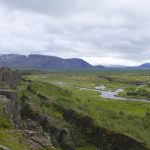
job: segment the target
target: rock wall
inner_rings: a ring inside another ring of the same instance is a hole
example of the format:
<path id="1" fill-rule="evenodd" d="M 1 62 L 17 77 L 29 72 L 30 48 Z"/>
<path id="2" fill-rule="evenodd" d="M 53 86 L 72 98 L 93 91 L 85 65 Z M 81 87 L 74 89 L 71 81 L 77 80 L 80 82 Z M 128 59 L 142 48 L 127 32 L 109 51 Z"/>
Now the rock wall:
<path id="1" fill-rule="evenodd" d="M 10 115 L 12 122 L 13 120 L 14 127 L 18 128 L 17 127 L 19 126 L 21 118 L 20 117 L 20 112 L 19 114 L 20 108 L 18 107 L 20 107 L 18 99 L 18 95 L 17 91 L 13 90 L 12 89 L 12 88 L 16 88 L 21 78 L 21 77 L 20 73 L 16 70 L 14 71 L 8 68 L 3 68 L 5 67 L 1 68 L 0 69 L 0 82 L 2 87 L 0 87 L 0 95 L 6 96 L 7 100 L 6 102 L 4 97 L 3 101 L 4 99 L 3 104 L 4 102 L 4 109 L 5 113 Z"/>
<path id="2" fill-rule="evenodd" d="M 4 106 L 4 113 L 10 116 L 11 119 L 15 128 L 18 128 L 19 127 L 21 122 L 20 111 L 21 107 L 20 109 L 20 105 L 18 101 L 18 95 L 16 91 L 8 89 L 0 89 L 0 95 L 2 95 L 6 97 L 7 98 L 2 98 L 2 99 Z"/>
<path id="3" fill-rule="evenodd" d="M 34 109 L 30 104 L 31 103 L 25 103 L 23 104 L 22 105 L 21 114 L 22 120 L 23 118 L 25 120 L 30 119 L 39 123 L 42 127 L 44 131 L 50 135 L 51 140 L 52 144 L 56 147 L 60 147 L 64 149 L 65 150 L 75 150 L 73 149 L 68 145 L 67 145 L 64 143 L 65 139 L 68 135 L 66 134 L 68 134 L 66 129 L 58 127 L 57 124 L 45 115 L 40 113 L 35 110 Z"/>
<path id="4" fill-rule="evenodd" d="M 21 78 L 21 76 L 19 72 L 20 71 L 14 70 L 16 71 L 13 71 L 8 68 L 0 68 L 0 82 L 5 84 L 8 88 L 15 88 L 18 84 Z"/>
<path id="5" fill-rule="evenodd" d="M 141 142 L 131 137 L 121 134 L 117 133 L 101 127 L 95 123 L 93 119 L 88 116 L 84 116 L 71 109 L 65 109 L 62 111 L 64 111 L 63 115 L 66 120 L 67 121 L 74 125 L 87 137 L 89 137 L 89 143 L 93 144 L 100 148 L 100 150 L 148 150 Z"/>

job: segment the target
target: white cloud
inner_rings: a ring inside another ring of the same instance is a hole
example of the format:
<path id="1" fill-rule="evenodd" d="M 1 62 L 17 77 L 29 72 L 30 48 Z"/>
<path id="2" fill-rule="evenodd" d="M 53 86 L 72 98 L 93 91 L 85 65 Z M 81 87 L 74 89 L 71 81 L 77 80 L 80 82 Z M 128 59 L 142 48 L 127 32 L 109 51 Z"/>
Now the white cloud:
<path id="1" fill-rule="evenodd" d="M 103 62 L 103 65 L 108 66 L 113 65 L 115 65 L 122 66 L 120 65 L 125 66 L 123 65 L 128 66 L 136 66 L 140 65 L 140 63 L 135 61 L 123 59 L 117 58 L 117 59 L 113 57 L 83 57 L 82 59 L 86 60 L 87 61 L 92 64 L 97 65 L 99 65 L 99 62 Z M 111 61 L 111 65 L 110 63 Z"/>
<path id="2" fill-rule="evenodd" d="M 134 65 L 149 61 L 150 51 L 150 8 L 149 10 L 150 0 L 75 0 L 28 0 L 24 1 L 16 0 L 0 0 L 0 54 L 9 53 L 28 54 L 33 53 L 54 55 L 66 58 L 76 57 L 83 58 L 93 64 L 102 64 L 107 65 L 111 64 L 126 65 Z"/>

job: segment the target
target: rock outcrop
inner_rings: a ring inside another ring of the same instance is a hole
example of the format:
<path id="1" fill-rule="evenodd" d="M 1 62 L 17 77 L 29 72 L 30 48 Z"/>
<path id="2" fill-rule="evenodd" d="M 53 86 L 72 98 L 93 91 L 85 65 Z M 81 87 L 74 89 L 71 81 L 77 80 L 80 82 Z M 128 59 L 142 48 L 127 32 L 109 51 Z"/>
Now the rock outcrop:
<path id="1" fill-rule="evenodd" d="M 66 120 L 67 121 L 76 126 L 80 132 L 81 132 L 89 138 L 88 142 L 95 145 L 101 149 L 102 150 L 148 150 L 141 142 L 131 137 L 121 134 L 117 133 L 101 127 L 95 123 L 93 119 L 88 116 L 84 116 L 71 109 L 64 109 L 64 111 L 63 115 Z"/>
<path id="2" fill-rule="evenodd" d="M 29 120 L 27 119 L 26 121 L 22 120 L 21 115 L 21 105 L 18 96 L 18 91 L 16 90 L 14 90 L 18 84 L 21 78 L 20 75 L 21 74 L 17 71 L 13 71 L 7 68 L 1 68 L 0 71 L 0 82 L 2 86 L 1 85 L 0 92 L 0 101 L 2 104 L 2 108 L 5 115 L 9 118 L 10 118 L 13 124 L 13 126 L 17 129 L 15 130 L 20 130 L 24 132 L 25 137 L 24 141 L 25 141 L 30 144 L 30 149 L 34 150 L 38 150 L 42 148 L 47 149 L 51 147 L 52 147 L 52 145 L 50 137 L 46 132 L 43 132 L 43 130 L 41 127 L 42 120 L 39 119 L 43 117 L 39 115 L 38 117 L 36 114 L 37 119 L 33 120 Z M 8 149 L 0 145 L 0 150 L 6 150 Z M 35 121 L 37 120 L 38 122 Z"/>
<path id="3" fill-rule="evenodd" d="M 3 104 L 3 109 L 5 114 L 10 116 L 10 118 L 12 121 L 15 128 L 19 127 L 21 122 L 20 111 L 20 107 L 18 99 L 17 92 L 13 90 L 7 89 L 0 89 L 0 95 L 6 96 L 1 99 Z"/>
<path id="4" fill-rule="evenodd" d="M 47 116 L 40 113 L 33 109 L 31 105 L 28 103 L 24 103 L 26 104 L 22 104 L 22 108 L 21 113 L 22 119 L 26 120 L 30 119 L 36 122 L 41 126 L 44 131 L 45 132 L 49 134 L 51 139 L 52 145 L 56 146 L 57 147 L 63 147 L 65 145 L 66 147 L 68 146 L 63 143 L 65 142 L 64 141 L 67 135 L 67 130 L 63 128 L 58 127 L 54 121 L 53 121 L 47 117 Z M 69 148 L 68 150 L 70 150 Z M 66 149 L 67 150 L 67 148 Z"/>
<path id="5" fill-rule="evenodd" d="M 47 149 L 53 146 L 51 142 L 50 136 L 45 132 L 44 133 L 39 123 L 31 120 L 29 119 L 27 119 L 24 123 L 24 130 L 25 128 L 26 137 L 29 141 L 30 139 L 30 146 L 31 144 L 30 148 L 33 149 L 37 150 L 41 148 L 43 148 Z"/>
<path id="6" fill-rule="evenodd" d="M 15 71 L 10 70 L 9 68 L 6 68 L 2 67 L 4 68 L 0 68 L 0 81 L 1 85 L 2 83 L 5 85 L 4 89 L 6 87 L 11 88 L 15 88 L 18 84 L 21 78 L 19 71 L 15 70 Z"/>

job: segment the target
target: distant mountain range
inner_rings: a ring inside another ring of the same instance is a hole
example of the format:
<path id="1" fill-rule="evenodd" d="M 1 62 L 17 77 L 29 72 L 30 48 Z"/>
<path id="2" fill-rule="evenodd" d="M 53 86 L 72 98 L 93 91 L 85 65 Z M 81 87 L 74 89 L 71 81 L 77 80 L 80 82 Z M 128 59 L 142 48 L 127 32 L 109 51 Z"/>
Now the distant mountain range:
<path id="1" fill-rule="evenodd" d="M 25 69 L 33 69 L 44 70 L 61 69 L 90 69 L 94 67 L 85 61 L 84 60 L 75 58 L 71 59 L 63 59 L 58 57 L 43 55 L 32 54 L 28 56 L 23 55 L 11 54 L 6 54 L 4 55 L 0 55 L 0 67 L 4 66 L 5 67 L 9 67 Z"/>
<path id="2" fill-rule="evenodd" d="M 140 69 L 150 69 L 150 63 L 146 63 L 144 64 L 143 64 L 137 67 Z"/>
<path id="3" fill-rule="evenodd" d="M 90 70 L 95 69 L 93 70 L 110 69 L 150 69 L 150 63 L 143 64 L 139 66 L 132 67 L 120 66 L 119 65 L 115 66 L 105 67 L 100 65 L 94 66 L 93 66 L 87 62 L 81 59 L 76 58 L 68 59 L 64 59 L 59 57 L 43 55 L 33 54 L 26 56 L 27 55 L 9 54 L 3 54 L 5 55 L 0 55 L 0 67 L 9 67 L 21 69 L 25 69 L 50 70 L 84 70 L 82 69 L 88 70 L 86 69 Z"/>

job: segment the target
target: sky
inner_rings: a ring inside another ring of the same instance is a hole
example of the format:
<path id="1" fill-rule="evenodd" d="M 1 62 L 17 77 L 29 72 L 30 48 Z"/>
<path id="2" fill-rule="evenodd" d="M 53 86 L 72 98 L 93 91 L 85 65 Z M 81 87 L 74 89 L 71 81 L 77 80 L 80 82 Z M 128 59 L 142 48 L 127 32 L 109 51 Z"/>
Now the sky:
<path id="1" fill-rule="evenodd" d="M 150 61 L 150 0 L 0 0 L 0 54 L 7 54 L 11 53 L 16 54 L 23 54 L 27 55 L 32 54 L 38 54 L 51 55 L 66 58 L 80 58 L 85 60 L 94 65 L 126 65 L 130 66 L 137 65 Z"/>

